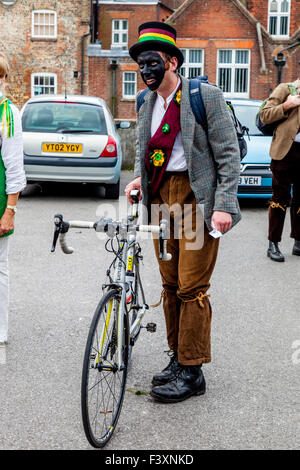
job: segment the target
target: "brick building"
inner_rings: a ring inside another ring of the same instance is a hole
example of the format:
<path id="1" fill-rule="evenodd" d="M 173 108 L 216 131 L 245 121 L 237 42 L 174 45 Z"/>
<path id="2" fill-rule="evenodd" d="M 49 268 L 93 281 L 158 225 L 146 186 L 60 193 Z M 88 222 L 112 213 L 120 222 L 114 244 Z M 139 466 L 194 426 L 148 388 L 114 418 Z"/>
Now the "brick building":
<path id="1" fill-rule="evenodd" d="M 90 32 L 90 0 L 83 1 L 79 0 L 0 0 L 0 22 L 1 26 L 0 51 L 5 53 L 9 61 L 11 69 L 6 94 L 20 107 L 33 95 L 41 93 L 64 93 L 65 89 L 70 93 L 80 94 L 82 90 L 87 89 L 87 61 L 84 44 L 88 39 L 84 36 Z"/>
<path id="2" fill-rule="evenodd" d="M 264 99 L 277 84 L 279 71 L 281 75 L 281 81 L 293 81 L 299 74 L 300 46 L 300 0 L 167 0 L 163 2 L 152 0 L 133 0 L 129 1 L 115 0 L 95 0 L 92 15 L 92 41 L 87 50 L 89 69 L 88 92 L 103 97 L 111 105 L 115 118 L 134 118 L 134 100 L 137 91 L 145 87 L 139 76 L 137 65 L 129 58 L 128 49 L 137 39 L 138 26 L 143 22 L 156 20 L 165 21 L 177 29 L 177 45 L 183 50 L 185 61 L 180 71 L 184 76 L 208 75 L 210 81 L 216 83 L 223 89 L 225 96 L 234 97 Z M 275 55 L 285 48 L 281 56 L 284 64 L 282 68 L 274 64 Z"/>
<path id="3" fill-rule="evenodd" d="M 87 53 L 89 60 L 89 77 L 88 90 L 89 94 L 100 96 L 105 99 L 110 106 L 115 117 L 135 117 L 134 107 L 136 90 L 143 88 L 143 83 L 139 77 L 137 64 L 131 60 L 127 48 L 136 41 L 138 25 L 145 21 L 166 21 L 174 13 L 172 9 L 160 1 L 152 0 L 113 1 L 107 0 L 99 0 L 98 5 L 94 2 L 92 30 L 92 42 L 87 48 Z"/>
<path id="4" fill-rule="evenodd" d="M 139 76 L 137 65 L 129 58 L 128 49 L 137 39 L 138 26 L 143 22 L 156 20 L 165 21 L 175 26 L 178 34 L 177 44 L 183 51 L 186 58 L 180 72 L 186 76 L 207 74 L 210 81 L 218 84 L 228 97 L 263 98 L 277 85 L 279 71 L 281 71 L 281 81 L 290 81 L 299 75 L 300 45 L 300 0 L 95 0 L 0 0 L 0 15 L 1 29 L 0 48 L 8 57 L 11 67 L 7 95 L 20 106 L 35 93 L 68 93 L 96 95 L 106 99 L 116 118 L 135 118 L 134 106 L 136 92 L 145 87 Z M 275 56 L 283 49 L 284 65 L 281 70 L 274 63 Z"/>

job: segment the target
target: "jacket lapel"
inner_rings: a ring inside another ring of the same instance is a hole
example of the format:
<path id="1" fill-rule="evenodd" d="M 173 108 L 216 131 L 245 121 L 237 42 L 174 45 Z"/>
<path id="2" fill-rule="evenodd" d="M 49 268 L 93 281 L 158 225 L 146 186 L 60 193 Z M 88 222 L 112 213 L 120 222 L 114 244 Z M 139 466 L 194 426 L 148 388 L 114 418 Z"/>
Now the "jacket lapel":
<path id="1" fill-rule="evenodd" d="M 189 88 L 189 82 L 185 77 L 180 76 L 182 83 L 182 93 L 180 115 L 181 125 L 182 139 L 184 150 L 185 157 L 187 162 L 187 166 L 189 167 L 191 154 L 191 149 L 193 141 L 194 136 L 195 122 L 195 118 L 192 110 L 190 105 Z"/>
<path id="2" fill-rule="evenodd" d="M 145 99 L 139 118 L 139 128 L 140 150 L 140 157 L 142 166 L 145 171 L 145 159 L 148 143 L 151 138 L 151 124 L 153 108 L 155 103 L 156 97 L 156 93 L 150 91 L 145 95 Z"/>

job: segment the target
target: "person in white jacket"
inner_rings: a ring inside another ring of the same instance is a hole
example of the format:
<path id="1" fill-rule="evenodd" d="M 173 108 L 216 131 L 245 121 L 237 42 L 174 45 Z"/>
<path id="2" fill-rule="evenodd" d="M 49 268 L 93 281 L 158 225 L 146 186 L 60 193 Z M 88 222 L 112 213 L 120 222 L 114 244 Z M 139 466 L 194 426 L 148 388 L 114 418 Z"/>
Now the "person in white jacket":
<path id="1" fill-rule="evenodd" d="M 23 160 L 23 147 L 21 122 L 19 110 L 8 100 L 4 94 L 6 81 L 9 73 L 9 67 L 6 58 L 0 53 L 0 344 L 6 344 L 8 339 L 8 295 L 9 291 L 8 278 L 8 264 L 9 236 L 14 232 L 14 220 L 19 193 L 26 187 L 26 181 Z"/>

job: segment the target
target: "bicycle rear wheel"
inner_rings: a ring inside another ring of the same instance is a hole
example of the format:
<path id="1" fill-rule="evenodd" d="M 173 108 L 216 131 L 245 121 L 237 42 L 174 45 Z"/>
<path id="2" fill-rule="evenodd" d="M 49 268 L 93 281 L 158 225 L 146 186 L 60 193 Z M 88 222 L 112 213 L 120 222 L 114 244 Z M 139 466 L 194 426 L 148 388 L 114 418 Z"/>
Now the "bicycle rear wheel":
<path id="1" fill-rule="evenodd" d="M 126 384 L 128 365 L 128 339 L 129 335 L 127 314 L 124 308 L 124 326 L 123 330 L 122 367 L 120 371 L 118 353 L 118 316 L 121 303 L 121 297 L 117 290 L 111 290 L 104 295 L 97 306 L 90 328 L 86 346 L 82 373 L 81 396 L 82 417 L 85 434 L 91 445 L 97 448 L 104 447 L 111 437 L 115 429 L 120 413 L 123 401 Z"/>

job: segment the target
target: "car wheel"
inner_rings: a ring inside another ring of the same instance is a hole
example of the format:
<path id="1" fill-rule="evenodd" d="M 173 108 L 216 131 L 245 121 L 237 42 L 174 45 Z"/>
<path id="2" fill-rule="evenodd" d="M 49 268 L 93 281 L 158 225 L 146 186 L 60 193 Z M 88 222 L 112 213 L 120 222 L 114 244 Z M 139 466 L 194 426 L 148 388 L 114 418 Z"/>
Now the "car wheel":
<path id="1" fill-rule="evenodd" d="M 106 192 L 105 197 L 108 199 L 117 199 L 119 198 L 120 188 L 120 180 L 115 184 L 107 185 L 106 188 Z"/>

